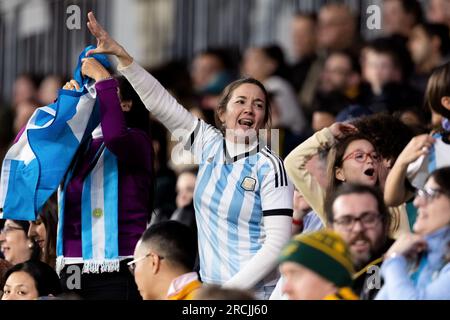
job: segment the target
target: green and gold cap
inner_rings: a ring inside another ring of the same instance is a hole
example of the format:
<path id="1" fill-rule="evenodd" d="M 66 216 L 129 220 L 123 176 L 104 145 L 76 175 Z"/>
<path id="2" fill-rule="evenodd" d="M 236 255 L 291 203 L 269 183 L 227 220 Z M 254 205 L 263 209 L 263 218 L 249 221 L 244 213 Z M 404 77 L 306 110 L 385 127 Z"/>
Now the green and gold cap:
<path id="1" fill-rule="evenodd" d="M 279 261 L 281 263 L 289 261 L 299 264 L 313 271 L 333 283 L 338 287 L 342 287 L 351 286 L 352 282 L 352 277 L 354 270 L 349 249 L 346 244 L 340 236 L 331 230 L 326 229 L 315 232 L 297 235 L 286 245 L 282 251 Z"/>

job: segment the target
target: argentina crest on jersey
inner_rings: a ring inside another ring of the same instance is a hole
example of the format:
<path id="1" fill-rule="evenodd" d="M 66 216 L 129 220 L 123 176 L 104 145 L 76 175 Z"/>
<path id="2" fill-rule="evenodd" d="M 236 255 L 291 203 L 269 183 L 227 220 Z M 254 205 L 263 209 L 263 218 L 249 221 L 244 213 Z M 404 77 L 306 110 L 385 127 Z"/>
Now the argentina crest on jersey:
<path id="1" fill-rule="evenodd" d="M 244 190 L 249 191 L 254 191 L 255 189 L 256 184 L 256 180 L 254 178 L 247 176 L 242 180 L 241 185 L 241 186 Z"/>

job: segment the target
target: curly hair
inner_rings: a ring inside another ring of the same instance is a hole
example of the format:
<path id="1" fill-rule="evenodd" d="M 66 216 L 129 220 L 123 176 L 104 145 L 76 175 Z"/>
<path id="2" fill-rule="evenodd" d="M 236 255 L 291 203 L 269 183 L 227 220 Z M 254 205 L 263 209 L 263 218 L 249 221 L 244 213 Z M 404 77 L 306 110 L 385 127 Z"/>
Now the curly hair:
<path id="1" fill-rule="evenodd" d="M 359 132 L 368 137 L 373 144 L 379 154 L 385 159 L 391 160 L 395 161 L 404 148 L 414 136 L 414 132 L 412 128 L 403 123 L 400 119 L 386 113 L 379 113 L 372 115 L 363 117 L 356 119 L 351 123 L 358 128 Z"/>

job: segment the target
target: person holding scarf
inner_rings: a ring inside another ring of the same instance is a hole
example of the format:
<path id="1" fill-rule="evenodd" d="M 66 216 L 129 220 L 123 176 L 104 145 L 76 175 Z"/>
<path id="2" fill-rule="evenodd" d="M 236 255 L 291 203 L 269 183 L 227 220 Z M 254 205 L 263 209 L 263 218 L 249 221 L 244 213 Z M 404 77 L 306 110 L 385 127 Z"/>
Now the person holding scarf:
<path id="1" fill-rule="evenodd" d="M 98 299 L 127 300 L 140 299 L 134 280 L 126 264 L 132 259 L 135 246 L 146 227 L 151 211 L 152 185 L 152 156 L 151 141 L 143 125 L 130 128 L 130 123 L 136 124 L 128 114 L 134 113 L 134 117 L 142 118 L 138 99 L 127 100 L 118 98 L 131 94 L 127 92 L 118 92 L 119 84 L 95 58 L 84 58 L 82 62 L 81 73 L 95 81 L 96 98 L 100 108 L 100 124 L 92 133 L 91 137 L 82 143 L 61 185 L 59 192 L 59 221 L 57 239 L 57 258 L 56 269 L 60 274 L 62 287 L 65 291 L 73 289 L 83 299 Z M 67 90 L 79 90 L 79 84 L 74 79 L 63 87 Z M 78 286 L 71 278 L 76 267 L 81 273 L 81 281 Z"/>

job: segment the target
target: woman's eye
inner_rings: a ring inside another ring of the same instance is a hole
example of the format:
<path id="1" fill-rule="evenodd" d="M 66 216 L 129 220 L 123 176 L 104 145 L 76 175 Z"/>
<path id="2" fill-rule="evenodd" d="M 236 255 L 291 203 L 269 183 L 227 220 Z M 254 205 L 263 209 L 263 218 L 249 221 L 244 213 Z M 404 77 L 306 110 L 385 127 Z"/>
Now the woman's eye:
<path id="1" fill-rule="evenodd" d="M 243 104 L 245 102 L 243 100 L 242 100 L 235 101 L 239 104 Z"/>
<path id="2" fill-rule="evenodd" d="M 364 158 L 364 154 L 360 153 L 359 153 L 355 155 L 355 159 L 360 160 L 362 160 Z"/>
<path id="3" fill-rule="evenodd" d="M 255 105 L 259 108 L 264 108 L 264 105 L 262 104 L 257 104 Z"/>
<path id="4" fill-rule="evenodd" d="M 18 295 L 26 295 L 26 292 L 24 291 L 18 291 L 18 293 L 17 291 Z"/>

